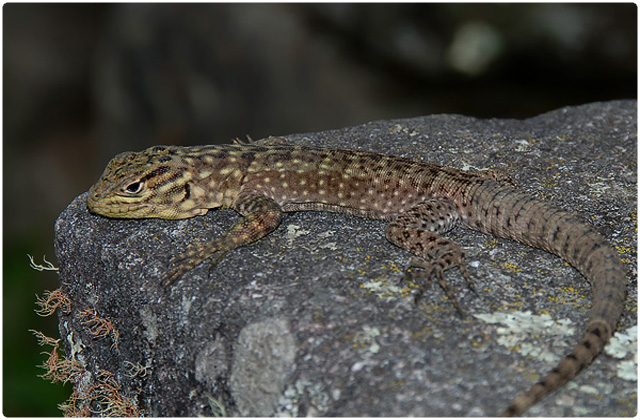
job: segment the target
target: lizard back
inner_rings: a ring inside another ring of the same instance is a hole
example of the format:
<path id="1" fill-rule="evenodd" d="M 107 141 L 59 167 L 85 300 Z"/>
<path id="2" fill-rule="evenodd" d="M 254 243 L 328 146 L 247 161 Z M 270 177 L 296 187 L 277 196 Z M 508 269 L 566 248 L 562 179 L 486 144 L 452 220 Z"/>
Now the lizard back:
<path id="1" fill-rule="evenodd" d="M 469 184 L 487 178 L 486 176 L 404 158 L 371 152 L 275 144 L 267 145 L 223 145 L 183 147 L 171 146 L 156 146 L 137 153 L 131 152 L 121 153 L 110 162 L 100 179 L 90 190 L 88 205 L 94 212 L 115 218 L 146 218 L 153 217 L 173 219 L 192 217 L 217 207 L 231 207 L 240 190 L 259 192 L 271 198 L 286 211 L 320 210 L 347 213 L 377 219 L 389 219 L 423 201 L 428 197 L 451 197 L 462 192 L 462 184 Z M 138 190 L 143 182 L 148 183 L 146 193 L 140 197 Z"/>

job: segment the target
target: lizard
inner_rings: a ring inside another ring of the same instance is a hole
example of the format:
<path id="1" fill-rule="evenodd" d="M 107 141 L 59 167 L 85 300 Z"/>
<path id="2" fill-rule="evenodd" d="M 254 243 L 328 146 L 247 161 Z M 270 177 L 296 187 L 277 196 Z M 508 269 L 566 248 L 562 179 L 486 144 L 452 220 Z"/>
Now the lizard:
<path id="1" fill-rule="evenodd" d="M 592 363 L 613 333 L 621 316 L 626 295 L 626 272 L 619 257 L 606 239 L 591 226 L 573 214 L 518 190 L 506 172 L 492 169 L 470 172 L 414 160 L 371 152 L 293 145 L 278 136 L 256 141 L 235 140 L 233 144 L 183 147 L 175 146 L 155 146 L 139 152 L 124 152 L 111 159 L 99 181 L 88 190 L 87 206 L 93 213 L 112 218 L 157 218 L 177 220 L 202 215 L 215 208 L 232 208 L 243 217 L 217 239 L 189 244 L 186 251 L 171 258 L 164 282 L 169 285 L 207 259 L 213 267 L 230 251 L 258 240 L 277 228 L 285 212 L 306 211 L 330 211 L 386 221 L 385 234 L 389 241 L 413 254 L 406 268 L 419 272 L 423 281 L 417 293 L 417 298 L 435 279 L 456 309 L 461 310 L 443 275 L 448 269 L 457 268 L 470 288 L 474 286 L 464 263 L 465 253 L 458 244 L 442 236 L 457 225 L 545 250 L 562 258 L 578 270 L 592 286 L 593 299 L 583 334 L 578 343 L 550 372 L 515 399 L 501 415 L 506 416 L 520 415 L 538 401 L 570 380 Z"/>

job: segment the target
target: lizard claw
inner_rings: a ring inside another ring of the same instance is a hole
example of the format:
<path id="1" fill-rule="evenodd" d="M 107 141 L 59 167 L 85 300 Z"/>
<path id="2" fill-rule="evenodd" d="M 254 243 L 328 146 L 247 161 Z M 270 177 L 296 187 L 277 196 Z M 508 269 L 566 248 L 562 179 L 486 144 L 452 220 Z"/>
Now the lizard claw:
<path id="1" fill-rule="evenodd" d="M 212 258 L 209 267 L 209 275 L 211 275 L 213 269 L 218 262 L 223 258 L 227 251 L 223 249 L 215 242 L 209 242 L 194 244 L 190 245 L 186 252 L 176 256 L 170 260 L 170 265 L 174 267 L 169 269 L 164 278 L 165 286 L 170 286 L 177 281 L 180 277 L 200 264 L 207 259 Z"/>
<path id="2" fill-rule="evenodd" d="M 212 255 L 211 260 L 209 264 L 209 268 L 208 273 L 210 278 L 211 277 L 213 273 L 213 271 L 215 267 L 222 259 L 226 253 L 228 251 L 221 250 L 217 250 L 213 256 Z"/>
<path id="3" fill-rule="evenodd" d="M 166 287 L 170 286 L 174 283 L 184 274 L 191 269 L 196 266 L 189 267 L 185 264 L 181 264 L 182 258 L 184 254 L 180 255 L 181 256 L 173 257 L 170 261 L 170 263 L 173 267 L 168 270 L 164 277 L 163 282 Z"/>
<path id="4" fill-rule="evenodd" d="M 413 268 L 418 268 L 425 272 L 419 276 L 424 279 L 413 300 L 417 303 L 421 300 L 425 292 L 431 285 L 433 279 L 436 279 L 439 285 L 456 310 L 460 316 L 466 316 L 464 311 L 457 301 L 451 288 L 445 280 L 442 267 L 436 263 L 422 258 L 414 257 L 408 262 L 408 269 Z M 458 265 L 471 290 L 475 292 L 474 288 L 464 264 Z M 410 275 L 413 279 L 416 275 L 405 269 L 405 274 L 402 279 L 407 279 Z"/>

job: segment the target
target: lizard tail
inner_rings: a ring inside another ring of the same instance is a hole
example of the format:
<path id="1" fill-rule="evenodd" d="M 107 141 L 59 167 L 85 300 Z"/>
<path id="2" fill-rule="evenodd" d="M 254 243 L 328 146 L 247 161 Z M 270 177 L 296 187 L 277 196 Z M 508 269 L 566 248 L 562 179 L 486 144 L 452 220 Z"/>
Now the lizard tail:
<path id="1" fill-rule="evenodd" d="M 605 238 L 590 225 L 579 220 L 574 216 L 552 205 L 498 183 L 487 181 L 478 186 L 463 205 L 463 220 L 472 228 L 501 237 L 515 240 L 550 252 L 563 258 L 588 279 L 593 291 L 593 304 L 588 314 L 586 330 L 579 342 L 568 355 L 563 358 L 555 368 L 511 403 L 502 416 L 515 416 L 524 412 L 532 405 L 577 375 L 581 370 L 590 365 L 596 356 L 600 353 L 615 329 L 622 312 L 626 293 L 626 272 L 617 254 Z"/>

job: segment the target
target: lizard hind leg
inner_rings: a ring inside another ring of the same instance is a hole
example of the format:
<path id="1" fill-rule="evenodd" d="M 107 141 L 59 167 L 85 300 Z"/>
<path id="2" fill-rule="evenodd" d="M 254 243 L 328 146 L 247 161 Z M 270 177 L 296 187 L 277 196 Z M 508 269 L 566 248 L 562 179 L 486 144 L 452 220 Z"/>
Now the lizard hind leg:
<path id="1" fill-rule="evenodd" d="M 417 275 L 406 270 L 403 279 L 413 279 L 419 276 L 423 282 L 416 295 L 416 300 L 420 299 L 433 280 L 435 279 L 458 312 L 463 313 L 454 295 L 444 278 L 444 272 L 454 267 L 458 267 L 463 277 L 471 290 L 475 291 L 464 261 L 464 252 L 459 245 L 439 235 L 450 230 L 459 221 L 459 214 L 455 206 L 451 201 L 444 199 L 429 199 L 400 214 L 386 226 L 386 237 L 393 244 L 407 250 L 415 255 L 410 261 L 407 268 L 417 268 L 421 270 Z"/>

